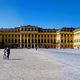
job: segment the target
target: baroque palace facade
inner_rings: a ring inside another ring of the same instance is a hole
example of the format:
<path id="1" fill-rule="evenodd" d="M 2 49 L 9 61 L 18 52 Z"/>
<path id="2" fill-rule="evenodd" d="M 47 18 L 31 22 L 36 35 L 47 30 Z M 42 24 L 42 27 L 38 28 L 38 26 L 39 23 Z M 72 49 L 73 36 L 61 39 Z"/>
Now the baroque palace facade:
<path id="1" fill-rule="evenodd" d="M 53 29 L 44 29 L 36 26 L 26 25 L 28 26 L 24 26 L 13 28 L 0 28 L 0 48 L 4 48 L 8 46 L 12 48 L 20 48 L 18 47 L 23 48 L 37 48 L 35 47 L 40 48 L 79 48 L 80 46 L 80 36 L 79 38 L 80 34 L 80 29 L 69 28 Z"/>

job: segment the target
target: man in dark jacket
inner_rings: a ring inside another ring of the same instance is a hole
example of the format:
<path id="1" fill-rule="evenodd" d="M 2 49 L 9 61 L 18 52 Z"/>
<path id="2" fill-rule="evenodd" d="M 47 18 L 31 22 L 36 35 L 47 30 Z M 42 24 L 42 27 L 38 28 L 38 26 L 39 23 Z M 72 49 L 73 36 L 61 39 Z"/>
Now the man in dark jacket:
<path id="1" fill-rule="evenodd" d="M 11 48 L 7 47 L 7 57 L 9 61 L 10 52 L 10 49 Z"/>

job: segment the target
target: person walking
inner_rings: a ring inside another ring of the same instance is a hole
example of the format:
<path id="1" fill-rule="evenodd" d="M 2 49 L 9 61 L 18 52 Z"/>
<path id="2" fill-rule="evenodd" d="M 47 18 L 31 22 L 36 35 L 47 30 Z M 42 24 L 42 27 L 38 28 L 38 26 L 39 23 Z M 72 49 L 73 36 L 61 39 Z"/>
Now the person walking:
<path id="1" fill-rule="evenodd" d="M 10 48 L 8 46 L 6 50 L 7 50 L 7 58 L 9 61 L 10 52 Z"/>
<path id="2" fill-rule="evenodd" d="M 3 59 L 7 59 L 7 53 L 6 48 L 4 48 Z"/>

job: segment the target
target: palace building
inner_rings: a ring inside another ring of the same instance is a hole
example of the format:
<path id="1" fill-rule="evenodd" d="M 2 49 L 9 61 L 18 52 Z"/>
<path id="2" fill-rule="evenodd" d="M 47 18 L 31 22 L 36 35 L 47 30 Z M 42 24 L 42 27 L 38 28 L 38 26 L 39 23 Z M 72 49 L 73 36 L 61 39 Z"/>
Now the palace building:
<path id="1" fill-rule="evenodd" d="M 64 27 L 60 29 L 45 29 L 35 26 L 28 25 L 26 26 L 22 26 L 14 28 L 0 28 L 0 48 L 4 48 L 8 46 L 12 48 L 69 48 L 80 47 L 80 37 L 78 37 L 80 33 L 80 28 L 79 30 L 72 28 L 66 28 Z"/>
<path id="2" fill-rule="evenodd" d="M 39 28 L 35 26 L 31 26 L 29 25 L 27 26 L 23 26 L 15 28 L 1 28 L 0 31 L 0 48 L 4 48 L 4 47 L 8 46 L 12 48 L 18 48 L 16 47 L 27 48 L 33 48 L 37 47 L 44 48 L 56 48 L 56 30 L 54 29 L 45 29 Z"/>
<path id="3" fill-rule="evenodd" d="M 74 28 L 63 28 L 59 29 L 56 33 L 57 33 L 57 37 L 56 42 L 57 48 L 74 48 L 73 43 L 73 39 L 74 35 L 73 32 Z"/>
<path id="4" fill-rule="evenodd" d="M 80 28 L 78 28 L 74 30 L 74 48 L 80 48 Z"/>

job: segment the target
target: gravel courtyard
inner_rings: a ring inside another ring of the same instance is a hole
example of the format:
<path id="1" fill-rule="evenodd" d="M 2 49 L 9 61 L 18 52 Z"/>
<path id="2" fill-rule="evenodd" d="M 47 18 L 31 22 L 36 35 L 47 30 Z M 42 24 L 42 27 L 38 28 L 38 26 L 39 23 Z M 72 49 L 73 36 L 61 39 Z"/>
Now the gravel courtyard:
<path id="1" fill-rule="evenodd" d="M 11 51 L 10 60 L 3 60 L 2 56 L 3 54 L 3 49 L 0 49 L 0 80 L 80 80 L 80 65 L 79 65 L 80 63 L 78 59 L 80 58 L 76 57 L 76 55 L 79 56 L 80 56 L 79 54 L 80 50 L 76 49 L 78 50 L 66 50 L 50 49 L 38 49 L 37 51 L 34 49 L 11 49 Z M 63 55 L 62 53 L 66 54 L 70 53 L 69 56 L 68 58 L 68 56 L 64 55 L 63 57 L 57 55 L 61 53 L 61 55 Z M 75 54 L 74 58 L 76 58 L 75 60 L 70 57 L 74 54 Z M 70 61 L 69 61 L 69 57 L 71 59 Z M 71 60 L 73 61 L 71 62 L 70 62 Z M 55 54 L 52 54 L 53 53 Z"/>

